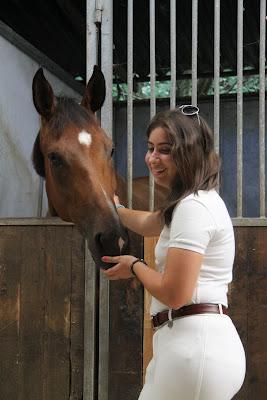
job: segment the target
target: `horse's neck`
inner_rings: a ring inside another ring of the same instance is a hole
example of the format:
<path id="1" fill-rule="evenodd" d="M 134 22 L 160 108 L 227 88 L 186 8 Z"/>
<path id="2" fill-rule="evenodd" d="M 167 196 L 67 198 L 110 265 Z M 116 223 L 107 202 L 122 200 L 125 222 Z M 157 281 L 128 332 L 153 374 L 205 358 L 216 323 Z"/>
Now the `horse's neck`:
<path id="1" fill-rule="evenodd" d="M 149 177 L 140 177 L 133 180 L 133 199 L 132 201 L 134 209 L 145 210 L 149 210 Z M 127 204 L 127 184 L 124 179 L 119 176 L 117 178 L 117 194 L 119 197 L 122 204 Z M 159 186 L 155 186 L 155 209 L 161 206 L 166 198 L 167 194 L 167 190 Z"/>

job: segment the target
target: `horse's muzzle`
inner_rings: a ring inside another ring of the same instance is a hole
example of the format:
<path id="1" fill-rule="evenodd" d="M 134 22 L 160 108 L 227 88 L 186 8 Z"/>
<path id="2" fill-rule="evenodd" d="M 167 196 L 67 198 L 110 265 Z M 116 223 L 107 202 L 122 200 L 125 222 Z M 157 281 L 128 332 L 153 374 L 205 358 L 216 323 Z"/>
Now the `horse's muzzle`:
<path id="1" fill-rule="evenodd" d="M 120 227 L 118 230 L 114 230 L 97 233 L 95 236 L 95 242 L 96 254 L 91 250 L 94 260 L 98 267 L 105 269 L 111 268 L 115 265 L 111 263 L 104 263 L 101 259 L 102 256 L 116 256 L 128 253 L 129 247 L 129 239 L 128 232 L 124 228 Z"/>

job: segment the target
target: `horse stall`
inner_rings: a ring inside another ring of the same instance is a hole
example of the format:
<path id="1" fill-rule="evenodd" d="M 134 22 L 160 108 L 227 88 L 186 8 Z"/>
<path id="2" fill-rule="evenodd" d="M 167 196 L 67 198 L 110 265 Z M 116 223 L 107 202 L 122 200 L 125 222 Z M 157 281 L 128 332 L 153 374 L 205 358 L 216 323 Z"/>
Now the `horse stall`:
<path id="1" fill-rule="evenodd" d="M 235 400 L 264 400 L 267 392 L 267 354 L 266 273 L 267 253 L 265 244 L 267 240 L 265 154 L 265 29 L 266 5 L 264 0 L 242 0 L 175 2 L 160 2 L 106 1 L 86 1 L 86 46 L 87 50 L 86 71 L 88 81 L 94 64 L 100 64 L 109 89 L 101 114 L 102 127 L 113 137 L 116 148 L 115 163 L 118 171 L 128 182 L 128 205 L 133 206 L 134 179 L 143 179 L 146 183 L 142 196 L 153 210 L 153 181 L 146 185 L 149 179 L 143 160 L 146 143 L 144 132 L 147 124 L 156 111 L 182 104 L 198 104 L 201 112 L 214 130 L 216 148 L 222 159 L 221 185 L 220 192 L 230 212 L 235 230 L 236 252 L 233 282 L 229 291 L 230 312 L 246 350 L 247 368 L 245 383 Z M 0 398 L 11 400 L 68 400 L 137 400 L 143 381 L 143 373 L 151 355 L 152 331 L 148 312 L 150 299 L 137 282 L 107 282 L 93 263 L 86 243 L 73 225 L 54 219 L 44 219 L 48 206 L 42 182 L 33 171 L 30 158 L 33 143 L 39 126 L 37 114 L 33 108 L 30 90 L 32 77 L 40 65 L 45 66 L 49 78 L 60 91 L 80 100 L 81 88 L 69 75 L 6 27 L 0 24 L 0 44 L 5 64 L 0 64 L 1 89 L 0 94 L 0 231 Z M 147 262 L 153 267 L 155 238 L 146 239 L 143 245 L 140 238 L 132 236 L 132 252 L 137 256 L 144 254 Z M 243 94 L 243 87 L 254 73 L 259 89 Z M 157 90 L 163 80 L 171 81 L 164 99 L 158 100 Z M 233 88 L 222 96 L 222 82 Z M 235 79 L 231 82 L 226 79 L 232 74 Z M 28 133 L 27 139 L 21 135 L 21 131 Z"/>
<path id="2" fill-rule="evenodd" d="M 143 317 L 142 306 L 143 292 L 141 286 L 134 282 L 114 282 L 107 286 L 107 280 L 103 278 L 93 262 L 86 243 L 72 223 L 65 223 L 57 218 L 44 218 L 47 212 L 47 202 L 43 179 L 39 178 L 33 169 L 31 159 L 32 148 L 39 128 L 38 116 L 32 105 L 31 81 L 40 64 L 45 67 L 45 72 L 57 93 L 63 93 L 80 100 L 81 87 L 56 65 L 5 25 L 1 23 L 0 49 L 6 61 L 0 68 L 1 83 L 0 102 L 0 148 L 1 152 L 0 167 L 0 322 L 0 398 L 12 400 L 23 399 L 42 400 L 93 399 L 102 398 L 117 399 L 122 398 L 135 399 L 142 383 L 142 331 Z M 131 251 L 141 258 L 143 252 L 141 239 L 131 234 Z"/>

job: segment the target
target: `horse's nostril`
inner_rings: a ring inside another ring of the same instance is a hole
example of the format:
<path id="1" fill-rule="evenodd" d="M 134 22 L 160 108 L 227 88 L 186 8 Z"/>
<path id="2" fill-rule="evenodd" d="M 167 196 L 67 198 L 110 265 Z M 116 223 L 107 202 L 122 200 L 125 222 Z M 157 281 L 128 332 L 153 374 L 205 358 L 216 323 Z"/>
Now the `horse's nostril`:
<path id="1" fill-rule="evenodd" d="M 96 244 L 100 247 L 102 247 L 102 243 L 101 238 L 102 234 L 100 233 L 99 233 L 95 235 L 95 240 Z"/>
<path id="2" fill-rule="evenodd" d="M 95 235 L 95 243 L 100 252 L 103 253 L 109 252 L 109 255 L 118 255 L 124 253 L 127 247 L 128 241 L 127 237 L 125 237 L 121 235 L 116 234 L 116 232 L 115 232 L 109 231 L 111 232 L 100 232 Z"/>

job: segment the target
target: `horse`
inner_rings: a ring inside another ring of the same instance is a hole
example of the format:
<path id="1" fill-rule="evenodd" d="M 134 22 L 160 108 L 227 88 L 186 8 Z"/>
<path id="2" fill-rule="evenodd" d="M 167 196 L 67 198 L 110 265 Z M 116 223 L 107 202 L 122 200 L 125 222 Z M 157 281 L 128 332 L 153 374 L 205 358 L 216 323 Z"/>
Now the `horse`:
<path id="1" fill-rule="evenodd" d="M 149 176 L 140 176 L 142 177 L 137 177 L 133 179 L 132 184 L 132 191 L 133 195 L 132 200 L 132 205 L 133 209 L 138 210 L 149 211 Z M 163 187 L 158 185 L 155 182 L 154 199 L 154 209 L 157 210 L 164 204 L 168 195 L 167 189 Z M 117 174 L 117 189 L 116 191 L 120 199 L 122 204 L 127 204 L 127 185 L 124 179 Z"/>
<path id="2" fill-rule="evenodd" d="M 101 127 L 94 113 L 102 107 L 105 97 L 105 79 L 99 67 L 95 66 L 86 88 L 80 105 L 73 99 L 65 97 L 56 97 L 50 84 L 45 77 L 42 68 L 37 71 L 32 82 L 32 89 L 33 103 L 41 119 L 40 128 L 33 146 L 32 159 L 35 172 L 45 179 L 46 190 L 50 215 L 60 217 L 63 221 L 73 222 L 87 241 L 94 261 L 97 266 L 105 269 L 112 266 L 101 261 L 102 255 L 111 255 L 126 254 L 128 250 L 128 234 L 119 219 L 113 199 L 116 186 L 116 177 L 112 162 L 113 143 Z"/>

